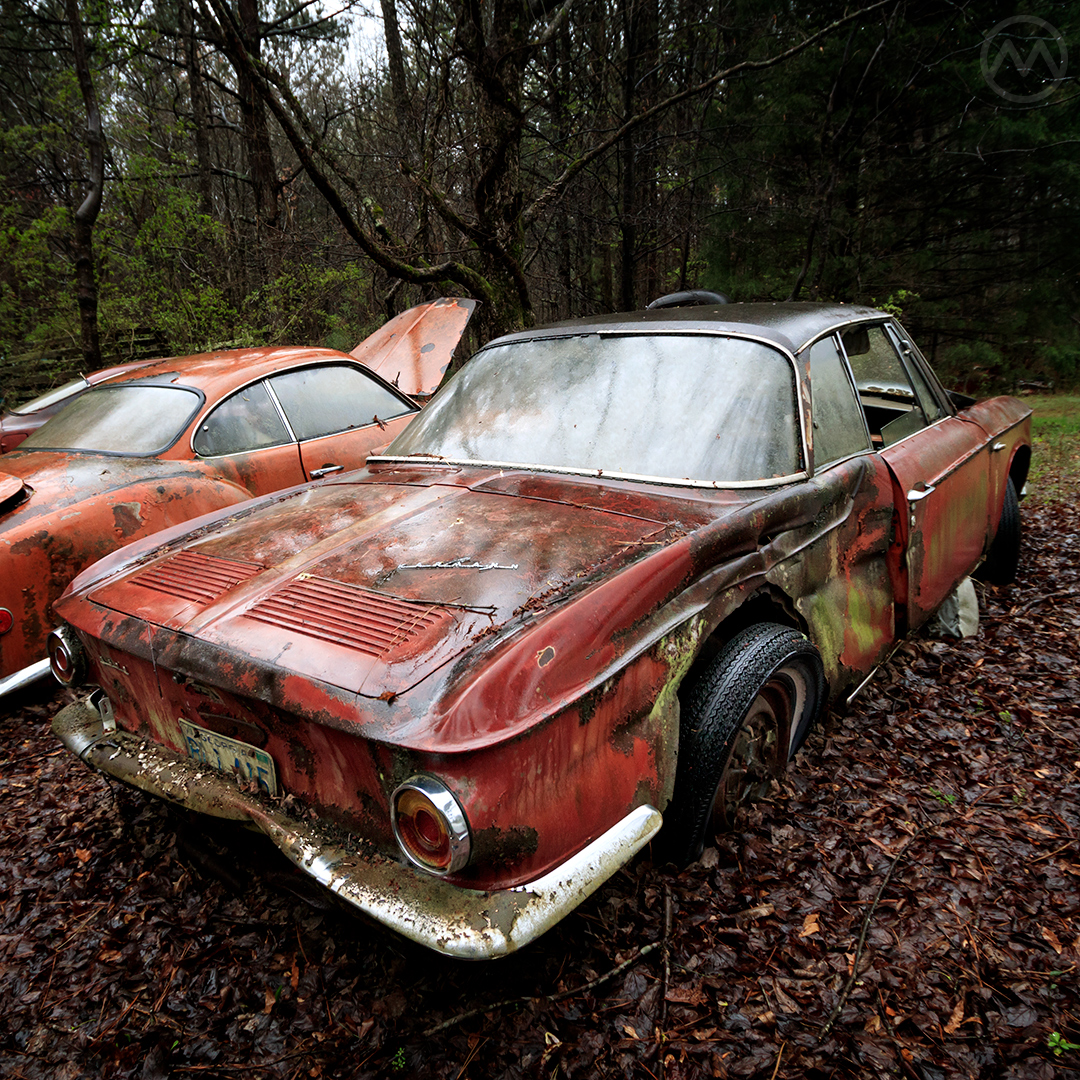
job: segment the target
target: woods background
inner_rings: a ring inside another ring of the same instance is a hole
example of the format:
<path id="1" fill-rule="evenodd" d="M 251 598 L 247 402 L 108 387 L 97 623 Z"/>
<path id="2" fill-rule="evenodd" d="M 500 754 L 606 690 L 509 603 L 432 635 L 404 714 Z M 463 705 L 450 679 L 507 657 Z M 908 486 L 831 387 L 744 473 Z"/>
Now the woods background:
<path id="1" fill-rule="evenodd" d="M 899 312 L 947 381 L 975 393 L 1031 379 L 1065 388 L 1080 383 L 1080 94 L 1080 3 L 879 2 L 861 5 L 670 0 L 393 0 L 331 8 L 306 0 L 0 0 L 0 388 L 9 406 L 69 372 L 152 350 L 164 354 L 252 344 L 321 344 L 348 350 L 386 316 L 440 292 L 483 300 L 470 345 L 532 322 L 641 307 L 660 293 L 696 286 L 717 289 L 735 300 L 819 299 L 870 302 Z"/>

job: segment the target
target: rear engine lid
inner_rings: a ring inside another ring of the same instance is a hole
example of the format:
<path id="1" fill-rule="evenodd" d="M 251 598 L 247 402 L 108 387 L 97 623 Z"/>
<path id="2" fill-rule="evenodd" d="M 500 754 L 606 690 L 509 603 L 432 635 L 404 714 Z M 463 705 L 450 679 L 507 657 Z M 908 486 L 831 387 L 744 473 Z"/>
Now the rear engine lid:
<path id="1" fill-rule="evenodd" d="M 177 631 L 228 652 L 367 696 L 397 696 L 469 647 L 516 621 L 534 618 L 593 583 L 683 534 L 667 522 L 587 507 L 452 487 L 357 483 L 312 488 L 284 505 L 230 521 L 212 534 L 92 586 L 87 599 L 112 611 Z"/>

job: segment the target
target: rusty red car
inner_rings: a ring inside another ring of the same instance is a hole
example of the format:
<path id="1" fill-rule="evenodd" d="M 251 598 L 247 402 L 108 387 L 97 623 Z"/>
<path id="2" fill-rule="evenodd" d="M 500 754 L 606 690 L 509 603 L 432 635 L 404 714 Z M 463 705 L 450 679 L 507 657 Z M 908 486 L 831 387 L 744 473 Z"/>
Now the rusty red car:
<path id="1" fill-rule="evenodd" d="M 0 696 L 49 673 L 45 640 L 53 624 L 51 606 L 74 576 L 101 556 L 161 529 L 246 500 L 363 464 L 370 452 L 384 447 L 419 413 L 420 403 L 438 387 L 475 304 L 472 300 L 443 299 L 416 307 L 393 318 L 348 354 L 329 349 L 292 347 L 230 350 L 138 364 L 79 394 L 0 463 Z"/>
<path id="2" fill-rule="evenodd" d="M 49 640 L 54 672 L 66 683 L 97 687 L 55 717 L 53 731 L 88 765 L 178 805 L 261 829 L 294 863 L 359 912 L 428 947 L 462 958 L 492 958 L 524 946 L 568 913 L 656 836 L 655 857 L 691 861 L 747 800 L 769 792 L 827 703 L 853 694 L 906 633 L 921 625 L 974 570 L 1000 584 L 1016 573 L 1020 536 L 1019 500 L 1031 461 L 1030 410 L 1009 397 L 977 402 L 945 391 L 901 324 L 881 310 L 843 305 L 733 303 L 589 318 L 502 337 L 477 352 L 387 450 L 358 471 L 250 503 L 110 556 L 80 576 L 55 609 L 63 621 Z"/>
<path id="3" fill-rule="evenodd" d="M 95 371 L 64 383 L 4 413 L 0 418 L 0 455 L 16 448 L 31 434 L 74 399 L 98 384 L 114 379 L 146 365 L 150 361 L 138 360 Z"/>

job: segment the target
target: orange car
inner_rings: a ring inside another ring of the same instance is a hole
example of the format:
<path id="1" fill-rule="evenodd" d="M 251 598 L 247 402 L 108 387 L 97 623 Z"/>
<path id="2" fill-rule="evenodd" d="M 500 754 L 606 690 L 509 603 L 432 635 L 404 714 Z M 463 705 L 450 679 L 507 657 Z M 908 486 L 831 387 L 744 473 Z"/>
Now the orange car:
<path id="1" fill-rule="evenodd" d="M 362 466 L 370 453 L 386 446 L 413 418 L 439 384 L 476 302 L 443 298 L 398 315 L 348 354 L 329 349 L 292 347 L 231 350 L 156 361 L 83 393 L 4 458 L 0 479 L 0 696 L 48 673 L 45 642 L 53 623 L 50 607 L 77 573 L 109 552 L 149 534 L 248 499 Z"/>
<path id="2" fill-rule="evenodd" d="M 0 455 L 16 448 L 31 434 L 65 407 L 73 400 L 93 387 L 147 366 L 154 361 L 142 359 L 107 368 L 79 377 L 53 389 L 0 416 Z"/>

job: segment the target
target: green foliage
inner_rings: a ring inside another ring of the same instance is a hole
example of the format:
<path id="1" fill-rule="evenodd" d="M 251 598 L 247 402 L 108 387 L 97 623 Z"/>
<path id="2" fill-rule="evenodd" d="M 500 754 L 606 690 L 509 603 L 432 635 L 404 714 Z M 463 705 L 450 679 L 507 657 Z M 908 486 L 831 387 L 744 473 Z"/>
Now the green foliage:
<path id="1" fill-rule="evenodd" d="M 889 27 L 872 19 L 779 66 L 727 86 L 707 132 L 715 171 L 704 283 L 739 299 L 806 299 L 872 302 L 903 315 L 917 341 L 958 376 L 974 367 L 978 388 L 1007 388 L 1019 378 L 1052 379 L 1060 385 L 1080 382 L 1080 331 L 1074 317 L 1080 300 L 1080 255 L 1075 244 L 1080 218 L 1074 194 L 1080 181 L 1080 114 L 1071 107 L 1077 79 L 1072 71 L 1049 95 L 1030 105 L 1016 106 L 991 90 L 981 67 L 982 42 L 995 23 L 1024 10 L 996 3 L 988 8 L 945 6 L 900 15 Z M 1044 5 L 1038 13 L 1071 41 L 1080 23 L 1080 4 L 1069 0 Z"/>
<path id="2" fill-rule="evenodd" d="M 1052 1032 L 1048 1037 L 1047 1044 L 1048 1048 L 1057 1056 L 1061 1056 L 1068 1051 L 1080 1050 L 1080 1043 L 1074 1043 L 1068 1040 L 1057 1032 Z"/>
<path id="3" fill-rule="evenodd" d="M 11 205 L 0 205 L 0 353 L 14 352 L 22 344 L 36 344 L 59 338 L 70 338 L 78 335 L 78 321 L 71 291 L 68 267 L 57 254 L 70 232 L 70 216 L 64 207 L 54 207 L 24 225 Z"/>
<path id="4" fill-rule="evenodd" d="M 1033 454 L 1028 486 L 1032 494 L 1039 499 L 1051 499 L 1064 496 L 1066 490 L 1062 478 L 1074 476 L 1080 471 L 1080 396 L 1056 394 L 1052 395 L 1028 395 L 1023 400 L 1032 407 Z"/>
<path id="5" fill-rule="evenodd" d="M 288 263 L 277 277 L 245 298 L 244 311 L 251 325 L 261 327 L 264 340 L 268 343 L 297 343 L 320 344 L 348 352 L 377 325 L 370 317 L 366 294 L 370 294 L 370 273 L 355 262 L 340 268 L 321 267 L 309 262 Z"/>
<path id="6" fill-rule="evenodd" d="M 905 308 L 920 301 L 920 294 L 907 289 L 901 288 L 883 300 L 872 299 L 873 305 L 893 315 L 897 318 L 903 318 Z"/>
<path id="7" fill-rule="evenodd" d="M 1002 382 L 1003 357 L 1001 352 L 987 341 L 978 339 L 970 341 L 962 341 L 941 349 L 935 358 L 935 368 L 943 383 L 952 388 L 961 388 L 966 392 L 978 397 L 987 394 L 995 384 Z"/>

